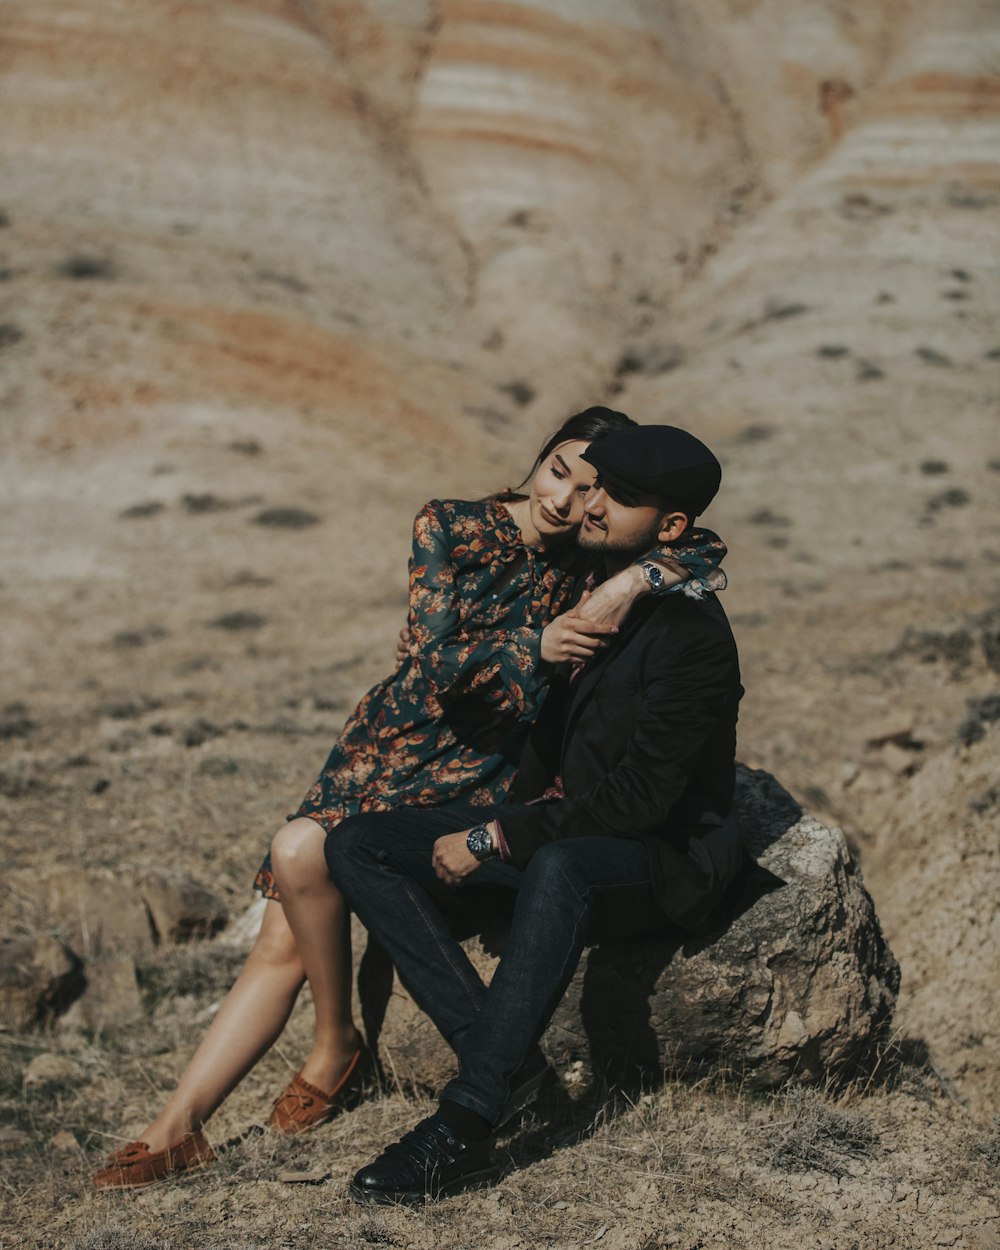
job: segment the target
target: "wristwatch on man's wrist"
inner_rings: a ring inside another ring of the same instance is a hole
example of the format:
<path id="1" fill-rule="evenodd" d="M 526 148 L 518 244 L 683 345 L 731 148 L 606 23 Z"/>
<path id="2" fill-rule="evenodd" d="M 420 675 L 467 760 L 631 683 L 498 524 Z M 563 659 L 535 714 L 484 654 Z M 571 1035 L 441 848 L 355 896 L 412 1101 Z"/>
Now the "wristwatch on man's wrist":
<path id="1" fill-rule="evenodd" d="M 497 857 L 500 853 L 494 846 L 493 839 L 487 824 L 480 824 L 473 827 L 467 834 L 467 847 L 474 857 L 481 863 Z"/>
<path id="2" fill-rule="evenodd" d="M 664 590 L 665 581 L 662 569 L 655 563 L 647 561 L 641 564 L 643 575 L 650 590 L 654 593 Z"/>

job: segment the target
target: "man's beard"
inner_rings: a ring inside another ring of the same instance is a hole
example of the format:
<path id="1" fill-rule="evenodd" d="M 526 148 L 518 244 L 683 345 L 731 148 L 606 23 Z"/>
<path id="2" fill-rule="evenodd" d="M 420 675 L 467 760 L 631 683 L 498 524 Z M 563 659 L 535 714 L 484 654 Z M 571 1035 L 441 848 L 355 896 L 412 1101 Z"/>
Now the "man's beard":
<path id="1" fill-rule="evenodd" d="M 660 520 L 658 519 L 640 534 L 631 536 L 627 539 L 610 539 L 604 531 L 599 531 L 595 534 L 588 534 L 582 526 L 577 535 L 577 542 L 580 547 L 589 553 L 600 556 L 609 555 L 638 557 L 650 551 L 659 545 Z"/>

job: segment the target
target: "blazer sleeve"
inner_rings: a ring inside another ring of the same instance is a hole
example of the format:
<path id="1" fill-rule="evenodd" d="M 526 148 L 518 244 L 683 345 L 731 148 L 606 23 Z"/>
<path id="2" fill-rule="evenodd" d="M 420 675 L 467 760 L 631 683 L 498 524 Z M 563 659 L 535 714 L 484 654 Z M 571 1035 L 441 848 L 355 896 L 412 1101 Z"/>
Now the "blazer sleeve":
<path id="1" fill-rule="evenodd" d="M 523 867 L 544 843 L 558 838 L 592 836 L 640 836 L 661 834 L 671 809 L 685 790 L 704 744 L 716 728 L 720 715 L 731 707 L 734 691 L 739 689 L 738 659 L 733 641 L 717 635 L 710 641 L 701 642 L 679 654 L 664 655 L 665 647 L 653 645 L 647 656 L 652 671 L 644 687 L 642 707 L 633 723 L 618 764 L 582 793 L 545 805 L 506 804 L 501 819 L 512 863 Z"/>

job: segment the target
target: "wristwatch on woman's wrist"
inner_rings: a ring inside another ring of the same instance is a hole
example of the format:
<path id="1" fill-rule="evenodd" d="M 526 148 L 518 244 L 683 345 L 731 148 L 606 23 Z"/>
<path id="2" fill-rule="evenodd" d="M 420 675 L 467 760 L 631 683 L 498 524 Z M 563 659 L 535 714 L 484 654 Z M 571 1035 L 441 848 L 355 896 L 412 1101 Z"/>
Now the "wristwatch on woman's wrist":
<path id="1" fill-rule="evenodd" d="M 478 824 L 467 833 L 467 847 L 474 857 L 481 863 L 497 857 L 500 853 L 494 846 L 493 839 L 487 824 Z"/>

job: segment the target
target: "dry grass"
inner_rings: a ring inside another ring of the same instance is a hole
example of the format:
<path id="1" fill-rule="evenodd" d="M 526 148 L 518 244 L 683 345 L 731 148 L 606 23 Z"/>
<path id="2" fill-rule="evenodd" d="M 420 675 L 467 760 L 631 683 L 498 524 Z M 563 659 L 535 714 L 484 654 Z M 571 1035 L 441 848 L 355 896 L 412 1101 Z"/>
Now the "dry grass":
<path id="1" fill-rule="evenodd" d="M 997 1134 L 975 1123 L 924 1065 L 903 1063 L 894 1081 L 862 1091 L 787 1090 L 772 1097 L 753 1096 L 734 1083 L 668 1084 L 630 1098 L 606 1090 L 558 1091 L 499 1146 L 508 1167 L 498 1186 L 417 1210 L 362 1210 L 345 1196 L 350 1174 L 429 1110 L 427 1097 L 395 1088 L 365 1103 L 355 1113 L 297 1142 L 278 1141 L 258 1130 L 273 1098 L 308 1047 L 311 1024 L 307 998 L 298 1007 L 280 1044 L 241 1086 L 209 1127 L 214 1144 L 227 1143 L 217 1166 L 185 1180 L 133 1194 L 95 1194 L 88 1178 L 105 1153 L 141 1129 L 173 1083 L 240 963 L 240 953 L 217 942 L 158 948 L 138 964 L 147 1020 L 95 1035 L 68 1032 L 0 1037 L 0 1119 L 28 1137 L 23 1149 L 0 1156 L 0 1247 L 6 1250 L 302 1250 L 336 1246 L 447 1250 L 596 1247 L 600 1250 L 851 1250 L 926 1250 L 939 1238 L 959 1250 L 985 1250 L 1000 1218 L 995 1198 Z M 95 737 L 89 708 L 51 737 L 31 740 L 33 767 L 45 772 L 53 801 L 72 814 L 64 854 L 84 868 L 115 862 L 108 822 L 129 833 L 133 868 L 160 862 L 166 836 L 170 860 L 211 881 L 237 914 L 270 830 L 298 795 L 274 797 L 279 780 L 301 777 L 306 754 L 320 759 L 331 733 L 318 720 L 311 739 L 268 731 L 288 699 L 307 700 L 303 677 L 272 669 L 260 683 L 238 684 L 219 712 L 218 693 L 153 688 L 130 720 L 144 743 L 123 755 L 88 751 L 95 763 L 53 770 L 83 736 Z M 25 1092 L 22 1077 L 33 1056 L 47 1049 L 67 1053 L 84 1073 L 73 1085 Z M 8 800 L 22 855 L 44 832 L 38 805 L 28 795 Z M 182 733 L 198 715 L 225 717 L 224 735 L 189 749 Z M 323 691 L 332 700 L 359 678 L 348 666 L 327 674 Z M 8 932 L 30 915 L 23 900 L 9 892 L 1 903 Z M 116 670 L 90 696 L 96 709 L 106 708 L 123 680 Z M 316 1184 L 284 1183 L 283 1173 L 314 1173 Z M 173 747 L 162 755 L 163 725 L 174 726 Z M 111 783 L 107 794 L 92 792 L 100 776 Z"/>
<path id="2" fill-rule="evenodd" d="M 350 1115 L 297 1142 L 276 1139 L 255 1127 L 280 1076 L 274 1061 L 265 1080 L 252 1077 L 211 1131 L 223 1148 L 218 1166 L 177 1182 L 130 1194 L 94 1193 L 88 1176 L 130 1115 L 146 1115 L 183 1062 L 192 1032 L 182 1011 L 162 1033 L 177 1049 L 157 1055 L 142 1052 L 148 1029 L 62 1040 L 85 1075 L 74 1087 L 25 1094 L 20 1075 L 34 1053 L 61 1045 L 52 1037 L 6 1037 L 0 1046 L 0 1093 L 5 1114 L 33 1140 L 26 1150 L 6 1157 L 0 1195 L 0 1246 L 29 1250 L 176 1250 L 196 1245 L 218 1250 L 290 1250 L 343 1245 L 453 1250 L 599 1246 L 603 1250 L 694 1250 L 715 1245 L 776 1250 L 810 1248 L 922 1250 L 948 1229 L 959 1228 L 958 1247 L 986 1247 L 972 1236 L 995 1226 L 1000 1213 L 988 1194 L 996 1176 L 995 1136 L 971 1133 L 962 1111 L 918 1072 L 911 1073 L 910 1086 L 923 1084 L 920 1095 L 897 1088 L 867 1095 L 793 1088 L 771 1097 L 752 1096 L 737 1085 L 669 1083 L 631 1098 L 597 1088 L 573 1099 L 559 1087 L 498 1146 L 508 1170 L 494 1189 L 470 1193 L 419 1210 L 358 1208 L 345 1195 L 351 1172 L 430 1109 L 428 1098 L 396 1092 L 375 1096 Z M 307 1037 L 308 1011 L 298 1010 L 286 1046 L 298 1047 Z M 81 1148 L 57 1150 L 48 1144 L 57 1132 L 72 1132 Z M 210 995 L 190 995 L 193 1014 L 210 1006 Z M 285 1183 L 286 1173 L 310 1173 L 314 1183 Z"/>
<path id="3" fill-rule="evenodd" d="M 845 1108 L 832 1103 L 816 1089 L 794 1086 L 785 1093 L 783 1106 L 789 1116 L 771 1156 L 772 1162 L 783 1170 L 791 1171 L 816 1170 L 835 1176 L 844 1175 L 853 1161 L 871 1159 L 878 1149 L 879 1141 L 869 1116 L 856 1108 Z"/>
<path id="4" fill-rule="evenodd" d="M 161 1250 L 164 1243 L 158 1240 L 154 1240 L 142 1233 L 110 1224 L 102 1228 L 96 1228 L 83 1234 L 75 1243 L 74 1250 Z"/>

